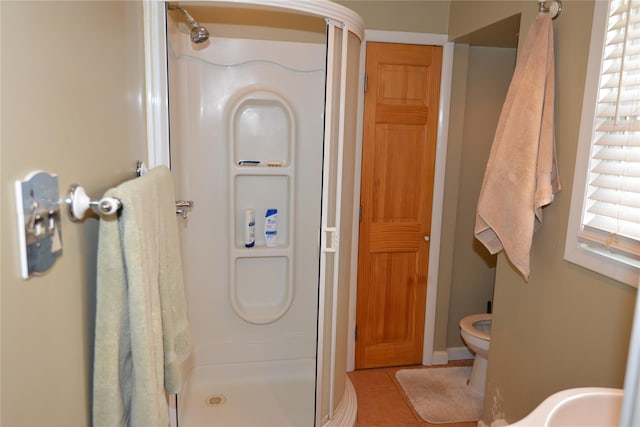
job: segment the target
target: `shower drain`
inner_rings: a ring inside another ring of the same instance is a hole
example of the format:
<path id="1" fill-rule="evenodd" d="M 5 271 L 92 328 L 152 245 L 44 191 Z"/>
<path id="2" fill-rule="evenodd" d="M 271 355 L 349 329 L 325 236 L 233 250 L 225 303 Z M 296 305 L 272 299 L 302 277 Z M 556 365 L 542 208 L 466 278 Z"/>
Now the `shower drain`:
<path id="1" fill-rule="evenodd" d="M 226 402 L 227 398 L 225 395 L 219 394 L 214 394 L 216 395 L 211 395 L 206 398 L 205 402 L 208 406 L 212 406 L 213 407 L 222 405 Z"/>

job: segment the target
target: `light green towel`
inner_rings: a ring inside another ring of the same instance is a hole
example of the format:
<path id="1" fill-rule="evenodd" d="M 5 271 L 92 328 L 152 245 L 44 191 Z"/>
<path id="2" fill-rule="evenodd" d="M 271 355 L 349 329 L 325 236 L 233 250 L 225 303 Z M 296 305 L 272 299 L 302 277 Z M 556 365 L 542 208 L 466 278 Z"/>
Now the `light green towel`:
<path id="1" fill-rule="evenodd" d="M 95 427 L 108 426 L 168 426 L 168 408 L 165 390 L 170 394 L 179 391 L 181 381 L 179 365 L 187 358 L 191 350 L 191 340 L 186 308 L 175 208 L 175 198 L 169 169 L 163 166 L 152 169 L 141 177 L 124 183 L 104 195 L 122 200 L 123 208 L 118 219 L 101 218 L 98 252 L 98 263 L 93 401 L 93 423 Z"/>

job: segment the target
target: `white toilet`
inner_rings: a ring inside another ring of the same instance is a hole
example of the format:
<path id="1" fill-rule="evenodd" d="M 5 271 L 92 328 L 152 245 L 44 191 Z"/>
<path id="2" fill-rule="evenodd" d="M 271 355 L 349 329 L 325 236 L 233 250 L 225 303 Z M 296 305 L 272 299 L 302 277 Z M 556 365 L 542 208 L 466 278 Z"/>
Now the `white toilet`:
<path id="1" fill-rule="evenodd" d="M 486 379 L 488 356 L 490 344 L 490 339 L 492 314 L 475 314 L 463 318 L 460 322 L 461 335 L 465 343 L 475 355 L 471 375 L 468 384 L 472 390 L 480 394 L 484 394 Z"/>

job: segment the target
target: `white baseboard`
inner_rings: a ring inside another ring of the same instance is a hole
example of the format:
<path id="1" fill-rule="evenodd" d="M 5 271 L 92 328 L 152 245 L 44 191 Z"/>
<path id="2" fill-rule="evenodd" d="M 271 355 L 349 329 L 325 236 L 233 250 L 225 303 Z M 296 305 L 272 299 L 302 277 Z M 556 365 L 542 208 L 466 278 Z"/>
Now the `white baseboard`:
<path id="1" fill-rule="evenodd" d="M 450 360 L 455 360 L 474 359 L 474 354 L 470 351 L 469 351 L 467 347 L 461 346 L 463 347 L 453 347 L 447 348 L 448 358 Z"/>
<path id="2" fill-rule="evenodd" d="M 445 351 L 434 351 L 433 354 L 432 361 L 432 365 L 445 365 L 447 364 L 449 359 L 448 353 L 445 349 Z"/>
<path id="3" fill-rule="evenodd" d="M 446 365 L 449 361 L 454 360 L 461 360 L 474 359 L 474 355 L 467 347 L 461 346 L 463 347 L 450 347 L 443 351 L 434 351 L 432 354 L 432 361 L 431 365 Z"/>

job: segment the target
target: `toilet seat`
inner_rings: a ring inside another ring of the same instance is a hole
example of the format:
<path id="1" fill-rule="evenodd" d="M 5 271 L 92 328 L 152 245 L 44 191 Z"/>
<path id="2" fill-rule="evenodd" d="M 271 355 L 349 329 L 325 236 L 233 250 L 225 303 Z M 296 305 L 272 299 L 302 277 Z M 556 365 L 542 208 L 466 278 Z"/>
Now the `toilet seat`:
<path id="1" fill-rule="evenodd" d="M 490 340 L 490 334 L 487 333 L 475 327 L 474 324 L 481 321 L 492 321 L 492 313 L 486 313 L 484 314 L 480 314 L 470 315 L 462 319 L 460 323 L 460 328 L 466 332 L 480 339 L 488 341 Z"/>

